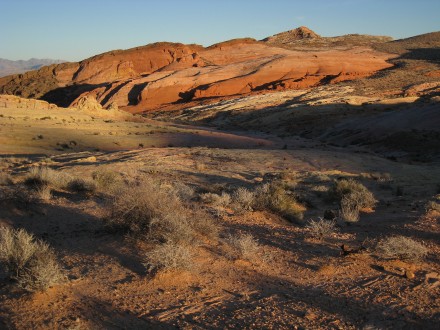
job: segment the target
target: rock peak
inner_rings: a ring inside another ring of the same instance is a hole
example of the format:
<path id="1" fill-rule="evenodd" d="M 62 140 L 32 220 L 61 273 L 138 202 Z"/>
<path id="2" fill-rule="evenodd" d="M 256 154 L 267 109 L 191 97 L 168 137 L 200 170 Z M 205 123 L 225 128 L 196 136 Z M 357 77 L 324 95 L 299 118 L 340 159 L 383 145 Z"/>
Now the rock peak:
<path id="1" fill-rule="evenodd" d="M 298 27 L 298 28 L 284 32 L 279 33 L 267 38 L 266 38 L 262 40 L 271 43 L 281 43 L 290 42 L 298 40 L 318 38 L 322 37 L 307 27 L 303 26 Z"/>

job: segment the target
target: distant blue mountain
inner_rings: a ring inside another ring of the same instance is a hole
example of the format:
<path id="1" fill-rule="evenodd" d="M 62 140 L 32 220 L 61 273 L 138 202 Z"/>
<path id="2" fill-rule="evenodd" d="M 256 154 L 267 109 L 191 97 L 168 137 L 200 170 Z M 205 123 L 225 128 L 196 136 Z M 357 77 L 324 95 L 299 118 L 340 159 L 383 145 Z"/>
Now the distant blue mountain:
<path id="1" fill-rule="evenodd" d="M 43 66 L 54 64 L 62 63 L 67 61 L 62 60 L 44 59 L 40 59 L 32 58 L 28 60 L 20 60 L 14 61 L 0 58 L 0 77 L 15 74 L 21 73 L 32 70 L 36 70 Z"/>

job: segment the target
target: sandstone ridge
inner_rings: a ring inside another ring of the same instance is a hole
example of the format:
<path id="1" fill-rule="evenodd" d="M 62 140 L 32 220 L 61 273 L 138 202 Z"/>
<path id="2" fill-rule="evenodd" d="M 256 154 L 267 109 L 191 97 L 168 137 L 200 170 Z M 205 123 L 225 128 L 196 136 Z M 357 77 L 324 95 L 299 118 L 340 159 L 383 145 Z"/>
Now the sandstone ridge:
<path id="1" fill-rule="evenodd" d="M 94 98 L 105 108 L 115 102 L 121 109 L 134 113 L 179 106 L 220 98 L 227 98 L 273 90 L 299 89 L 365 77 L 391 66 L 387 61 L 391 56 L 371 49 L 331 49 L 308 52 L 297 51 L 280 47 L 269 42 L 259 42 L 250 38 L 231 40 L 205 48 L 199 45 L 186 45 L 178 43 L 157 43 L 125 50 L 118 50 L 104 53 L 76 63 L 66 63 L 50 66 L 23 74 L 0 78 L 0 92 L 41 99 L 64 107 L 77 104 L 78 99 L 86 96 Z M 304 27 L 280 34 L 299 41 L 321 39 L 316 33 Z"/>

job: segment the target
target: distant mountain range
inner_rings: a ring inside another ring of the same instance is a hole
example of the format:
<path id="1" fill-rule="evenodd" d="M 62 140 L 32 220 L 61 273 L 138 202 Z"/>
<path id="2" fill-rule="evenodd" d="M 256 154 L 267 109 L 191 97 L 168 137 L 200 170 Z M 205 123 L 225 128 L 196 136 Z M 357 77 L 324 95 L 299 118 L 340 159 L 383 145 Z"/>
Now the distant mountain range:
<path id="1" fill-rule="evenodd" d="M 0 58 L 0 77 L 7 76 L 7 75 L 23 73 L 27 71 L 36 70 L 44 66 L 52 64 L 57 64 L 67 62 L 63 60 L 45 59 L 40 59 L 32 58 L 28 60 L 18 60 L 16 61 Z"/>

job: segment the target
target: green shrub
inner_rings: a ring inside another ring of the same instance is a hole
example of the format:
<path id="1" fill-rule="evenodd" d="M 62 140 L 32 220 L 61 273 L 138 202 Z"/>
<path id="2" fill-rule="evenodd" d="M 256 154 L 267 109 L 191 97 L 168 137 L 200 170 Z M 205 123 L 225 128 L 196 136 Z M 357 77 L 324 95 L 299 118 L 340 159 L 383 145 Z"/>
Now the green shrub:
<path id="1" fill-rule="evenodd" d="M 335 200 L 341 202 L 344 197 L 348 198 L 357 204 L 358 208 L 373 208 L 377 202 L 373 195 L 365 186 L 358 182 L 352 179 L 343 179 L 336 181 L 332 187 L 329 191 L 329 195 L 330 199 Z"/>
<path id="2" fill-rule="evenodd" d="M 260 186 L 256 189 L 255 193 L 254 208 L 267 208 L 279 214 L 287 219 L 291 221 L 302 221 L 304 216 L 303 213 L 306 209 L 296 201 L 295 197 L 291 195 L 287 189 L 280 183 L 272 182 L 273 183 L 265 184 Z"/>

